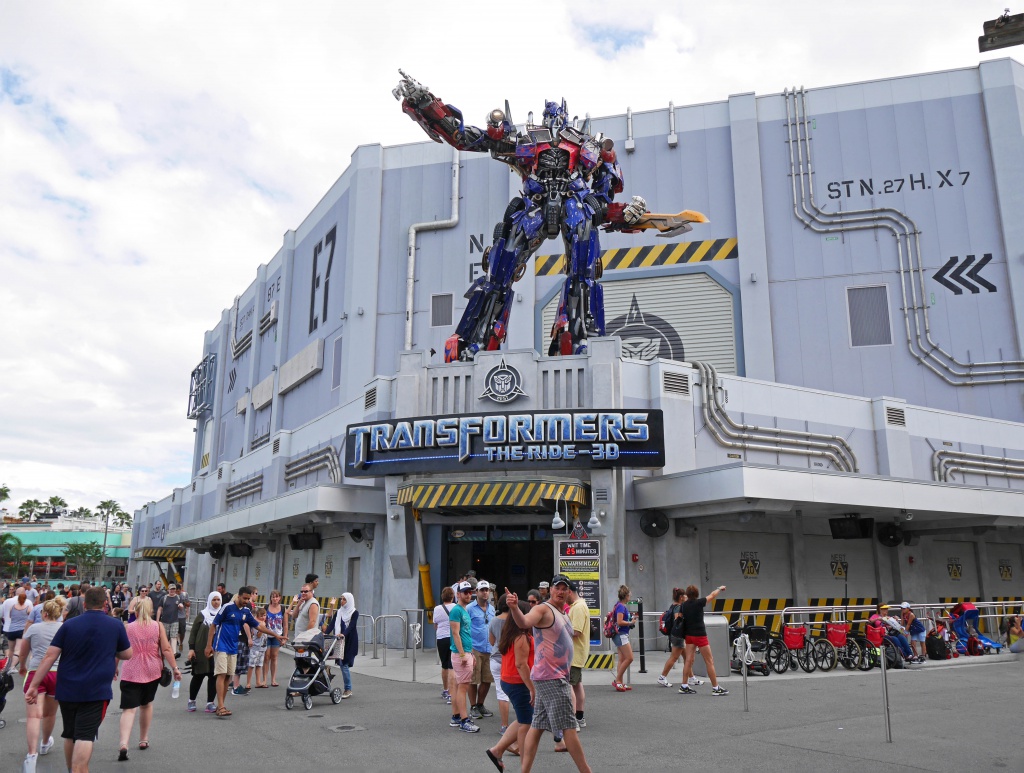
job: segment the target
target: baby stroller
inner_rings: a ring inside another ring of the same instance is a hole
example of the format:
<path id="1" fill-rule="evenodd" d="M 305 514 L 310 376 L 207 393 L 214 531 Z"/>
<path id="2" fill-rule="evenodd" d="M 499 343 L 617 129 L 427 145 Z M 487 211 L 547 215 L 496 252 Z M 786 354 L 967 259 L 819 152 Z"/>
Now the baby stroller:
<path id="1" fill-rule="evenodd" d="M 12 665 L 13 657 L 9 656 L 0 660 L 0 715 L 6 706 L 7 696 L 14 688 L 14 680 L 10 670 Z M 6 721 L 0 716 L 0 729 L 6 728 Z"/>
<path id="2" fill-rule="evenodd" d="M 328 672 L 327 663 L 339 637 L 326 636 L 318 630 L 313 629 L 299 634 L 293 641 L 295 669 L 288 683 L 284 707 L 289 710 L 293 708 L 296 696 L 301 697 L 304 709 L 309 710 L 313 707 L 312 696 L 329 693 L 333 704 L 341 703 L 343 690 L 339 687 L 332 687 L 333 675 Z"/>
<path id="3" fill-rule="evenodd" d="M 732 643 L 730 663 L 731 669 L 738 673 L 742 673 L 743 666 L 746 665 L 747 674 L 758 673 L 767 676 L 771 673 L 767 660 L 770 637 L 768 629 L 764 626 L 752 625 L 744 625 L 741 629 L 732 628 L 734 634 Z M 749 650 L 744 652 L 743 641 L 741 637 L 745 633 L 749 642 Z"/>

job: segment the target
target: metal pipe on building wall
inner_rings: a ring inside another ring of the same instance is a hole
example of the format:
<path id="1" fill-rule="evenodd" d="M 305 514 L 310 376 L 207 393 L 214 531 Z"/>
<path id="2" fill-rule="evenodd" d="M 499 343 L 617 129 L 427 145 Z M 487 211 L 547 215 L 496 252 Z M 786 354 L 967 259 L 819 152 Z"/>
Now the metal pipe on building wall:
<path id="1" fill-rule="evenodd" d="M 455 227 L 459 221 L 459 150 L 453 147 L 451 203 L 451 215 L 448 219 L 424 222 L 413 224 L 409 229 L 407 265 L 406 316 L 404 350 L 411 350 L 413 345 L 413 329 L 417 235 L 421 231 L 425 231 L 447 229 Z"/>
<path id="2" fill-rule="evenodd" d="M 924 269 L 920 245 L 920 232 L 913 220 L 900 210 L 884 207 L 830 213 L 820 208 L 814 201 L 813 166 L 809 137 L 809 120 L 806 107 L 806 91 L 802 86 L 799 91 L 786 89 L 782 94 L 786 102 L 787 140 L 790 147 L 791 184 L 794 216 L 809 229 L 817 233 L 834 233 L 881 228 L 890 231 L 896 239 L 903 313 L 908 348 L 912 356 L 949 384 L 955 386 L 975 384 L 1024 382 L 1024 375 L 1006 379 L 1006 375 L 1024 373 L 1022 360 L 963 363 L 936 343 L 931 336 L 926 297 Z M 903 262 L 903 240 L 906 240 L 909 268 Z M 910 329 L 910 311 L 914 318 L 914 334 Z M 975 370 L 994 366 L 1000 370 Z M 907 295 L 907 284 L 911 289 L 909 301 Z M 918 299 L 918 284 L 921 292 L 920 303 Z M 800 196 L 796 193 L 799 178 Z M 920 352 L 914 349 L 915 341 Z M 828 227 L 819 228 L 814 223 Z M 942 360 L 936 353 L 950 361 Z"/>

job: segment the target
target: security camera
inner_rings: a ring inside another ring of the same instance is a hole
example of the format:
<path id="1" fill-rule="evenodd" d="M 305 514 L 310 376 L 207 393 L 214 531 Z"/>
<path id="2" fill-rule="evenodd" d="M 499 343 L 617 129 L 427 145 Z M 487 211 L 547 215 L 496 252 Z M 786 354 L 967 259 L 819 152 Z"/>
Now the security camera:
<path id="1" fill-rule="evenodd" d="M 901 510 L 901 513 L 904 517 L 906 521 L 911 521 L 914 517 L 914 513 L 906 510 Z"/>

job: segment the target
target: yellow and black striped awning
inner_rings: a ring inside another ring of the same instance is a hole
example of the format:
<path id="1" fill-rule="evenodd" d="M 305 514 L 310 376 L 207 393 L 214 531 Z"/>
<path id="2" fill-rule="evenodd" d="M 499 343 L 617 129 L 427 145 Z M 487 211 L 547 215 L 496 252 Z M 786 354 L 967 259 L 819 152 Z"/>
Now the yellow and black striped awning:
<path id="1" fill-rule="evenodd" d="M 689 242 L 664 243 L 639 247 L 604 250 L 601 255 L 605 271 L 630 268 L 651 267 L 733 259 L 738 257 L 737 238 Z M 535 275 L 545 276 L 563 273 L 565 269 L 565 254 L 560 254 L 536 256 L 535 267 Z"/>
<path id="2" fill-rule="evenodd" d="M 541 507 L 542 500 L 561 501 L 582 506 L 588 504 L 588 487 L 582 483 L 560 483 L 541 481 L 518 481 L 502 480 L 496 481 L 420 483 L 412 483 L 401 486 L 398 491 L 398 504 L 407 504 L 419 510 L 537 508 Z"/>
<path id="3" fill-rule="evenodd" d="M 162 560 L 171 561 L 185 558 L 186 552 L 185 548 L 157 547 L 144 548 L 140 551 L 136 551 L 134 555 L 134 559 L 141 559 Z"/>

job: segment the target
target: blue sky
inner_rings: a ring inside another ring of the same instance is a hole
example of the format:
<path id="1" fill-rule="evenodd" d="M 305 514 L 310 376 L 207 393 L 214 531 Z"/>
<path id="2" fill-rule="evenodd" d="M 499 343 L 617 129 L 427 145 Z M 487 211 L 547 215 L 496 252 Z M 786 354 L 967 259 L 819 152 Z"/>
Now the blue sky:
<path id="1" fill-rule="evenodd" d="M 12 487 L 11 509 L 27 499 L 59 494 L 78 507 L 113 498 L 130 510 L 188 483 L 193 435 L 185 415 L 190 372 L 201 357 L 203 336 L 277 249 L 283 232 L 297 225 L 346 167 L 358 144 L 420 142 L 423 134 L 401 113 L 390 93 L 401 66 L 474 120 L 509 99 L 515 117 L 542 109 L 544 99 L 566 97 L 571 112 L 596 116 L 719 100 L 741 92 L 776 93 L 791 85 L 817 86 L 976 65 L 984 58 L 1022 57 L 1014 48 L 979 57 L 976 41 L 983 21 L 1002 14 L 1003 2 L 947 0 L 837 4 L 798 2 L 543 3 L 543 14 L 517 14 L 514 30 L 501 31 L 509 17 L 506 6 L 400 2 L 369 6 L 318 1 L 296 4 L 182 1 L 171 4 L 0 1 L 0 306 L 5 336 L 0 348 L 0 482 Z"/>

